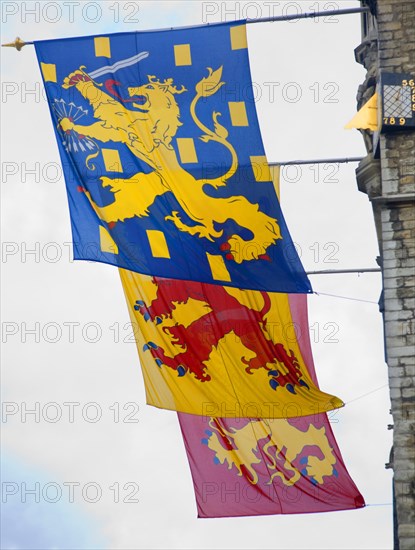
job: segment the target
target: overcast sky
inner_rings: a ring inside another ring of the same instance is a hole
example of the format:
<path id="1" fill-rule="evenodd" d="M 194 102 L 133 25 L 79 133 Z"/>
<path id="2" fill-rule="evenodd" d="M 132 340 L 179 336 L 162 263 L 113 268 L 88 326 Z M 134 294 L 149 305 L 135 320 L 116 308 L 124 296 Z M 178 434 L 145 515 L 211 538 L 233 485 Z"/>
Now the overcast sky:
<path id="1" fill-rule="evenodd" d="M 185 548 L 210 549 L 392 549 L 391 470 L 386 470 L 391 444 L 387 370 L 384 360 L 382 321 L 377 304 L 381 288 L 381 274 L 312 276 L 313 288 L 321 295 L 309 297 L 310 323 L 315 362 L 321 388 L 342 398 L 347 406 L 329 416 L 348 470 L 370 506 L 362 510 L 321 514 L 213 520 L 197 519 L 191 477 L 175 413 L 147 407 L 141 373 L 117 269 L 107 265 L 72 261 L 70 224 L 64 183 L 59 170 L 58 152 L 33 47 L 28 45 L 20 52 L 2 47 L 2 264 L 2 312 L 3 486 L 3 549 L 162 549 Z M 362 156 L 366 153 L 359 132 L 342 129 L 355 112 L 357 87 L 365 78 L 365 70 L 355 62 L 353 49 L 360 43 L 360 16 L 350 15 L 324 19 L 248 25 L 250 61 L 263 140 L 269 161 Z M 283 210 L 294 241 L 298 244 L 306 270 L 375 267 L 378 248 L 370 202 L 357 188 L 353 164 L 283 168 L 281 187 Z M 359 2 L 26 2 L 2 1 L 2 43 L 18 36 L 32 40 L 198 24 L 238 18 L 357 6 Z"/>

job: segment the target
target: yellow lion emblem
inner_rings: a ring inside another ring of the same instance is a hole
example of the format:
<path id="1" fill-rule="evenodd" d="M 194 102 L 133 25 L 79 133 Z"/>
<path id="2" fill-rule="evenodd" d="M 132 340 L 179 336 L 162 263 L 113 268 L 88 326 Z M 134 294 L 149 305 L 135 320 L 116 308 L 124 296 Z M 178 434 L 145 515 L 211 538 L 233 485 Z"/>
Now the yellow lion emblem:
<path id="1" fill-rule="evenodd" d="M 150 173 L 138 172 L 128 179 L 101 177 L 102 186 L 111 188 L 115 200 L 107 206 L 98 206 L 87 191 L 86 193 L 101 220 L 111 224 L 130 218 L 148 216 L 149 209 L 157 197 L 169 191 L 173 193 L 183 211 L 195 224 L 187 225 L 176 210 L 166 217 L 180 231 L 212 241 L 222 236 L 223 232 L 219 226 L 233 219 L 237 225 L 250 231 L 252 236 L 246 240 L 237 234 L 232 235 L 221 246 L 222 250 L 228 251 L 227 257 L 239 263 L 266 255 L 267 248 L 282 238 L 277 221 L 259 210 L 259 205 L 250 203 L 243 195 L 221 198 L 212 197 L 204 192 L 204 186 L 209 185 L 215 188 L 226 186 L 227 180 L 237 172 L 238 158 L 232 144 L 227 141 L 228 131 L 217 121 L 221 113 L 213 112 L 213 129 L 208 128 L 197 118 L 196 107 L 199 100 L 214 95 L 224 83 L 221 79 L 222 67 L 216 70 L 208 69 L 209 75 L 196 84 L 196 94 L 190 105 L 190 115 L 203 134 L 200 139 L 205 142 L 213 141 L 223 145 L 230 152 L 231 166 L 222 176 L 212 179 L 196 179 L 182 167 L 171 143 L 180 125 L 180 110 L 174 96 L 187 91 L 183 86 L 179 90 L 170 78 L 161 82 L 154 76 L 148 76 L 148 84 L 128 89 L 132 104 L 138 110 L 128 110 L 124 104 L 108 94 L 80 68 L 64 79 L 63 88 L 75 87 L 91 105 L 97 122 L 86 126 L 80 125 L 68 118 L 63 118 L 59 124 L 64 132 L 74 131 L 79 134 L 104 143 L 111 142 L 125 144 L 133 154 L 153 169 Z"/>
<path id="2" fill-rule="evenodd" d="M 336 460 L 333 450 L 330 446 L 325 431 L 325 427 L 317 428 L 311 424 L 305 432 L 296 428 L 285 419 L 261 420 L 252 420 L 240 429 L 236 428 L 226 429 L 220 419 L 213 418 L 208 422 L 213 431 L 208 430 L 209 438 L 203 441 L 215 454 L 215 462 L 227 465 L 228 469 L 236 468 L 238 476 L 244 476 L 253 484 L 258 483 L 258 474 L 254 467 L 266 459 L 268 471 L 275 470 L 270 476 L 269 485 L 276 478 L 280 478 L 284 485 L 291 486 L 298 482 L 302 474 L 308 476 L 314 484 L 324 484 L 324 477 L 338 474 L 334 468 Z M 301 457 L 302 472 L 293 464 L 306 446 L 318 447 L 323 455 L 322 460 L 311 453 L 305 457 Z"/>

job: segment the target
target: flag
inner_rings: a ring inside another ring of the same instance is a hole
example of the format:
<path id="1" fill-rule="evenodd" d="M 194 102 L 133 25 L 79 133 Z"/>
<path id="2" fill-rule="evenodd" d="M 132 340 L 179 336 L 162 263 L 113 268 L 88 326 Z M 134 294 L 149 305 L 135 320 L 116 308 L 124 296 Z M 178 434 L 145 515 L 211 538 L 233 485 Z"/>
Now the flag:
<path id="1" fill-rule="evenodd" d="M 297 341 L 296 327 L 291 318 L 287 294 L 243 290 L 191 281 L 181 281 L 147 276 L 124 270 L 119 270 L 136 338 L 146 389 L 147 403 L 153 406 L 198 415 L 217 417 L 253 417 L 274 418 L 297 417 L 334 409 L 343 406 L 343 401 L 319 390 L 311 377 Z"/>
<path id="2" fill-rule="evenodd" d="M 45 87 L 63 166 L 69 201 L 75 259 L 100 261 L 142 274 L 249 289 L 297 293 L 311 293 L 311 287 L 288 231 L 273 185 L 259 130 L 249 66 L 245 22 L 233 22 L 177 30 L 124 33 L 34 42 Z"/>
<path id="3" fill-rule="evenodd" d="M 378 118 L 378 95 L 376 92 L 360 109 L 355 115 L 347 124 L 344 129 L 367 129 L 373 131 L 379 131 Z"/>
<path id="4" fill-rule="evenodd" d="M 364 506 L 364 500 L 347 472 L 326 416 L 268 420 L 260 419 L 228 419 L 208 418 L 179 414 L 180 422 L 195 489 L 198 517 L 226 517 L 256 515 L 322 512 L 360 508 Z"/>
<path id="5" fill-rule="evenodd" d="M 257 515 L 322 512 L 360 508 L 366 505 L 363 498 L 347 471 L 326 414 L 321 413 L 299 418 L 265 420 L 258 418 L 245 419 L 213 418 L 182 414 L 178 415 L 193 479 L 199 518 Z M 306 296 L 289 296 L 293 321 L 301 328 L 300 348 L 313 380 L 317 384 L 311 351 L 308 327 Z"/>

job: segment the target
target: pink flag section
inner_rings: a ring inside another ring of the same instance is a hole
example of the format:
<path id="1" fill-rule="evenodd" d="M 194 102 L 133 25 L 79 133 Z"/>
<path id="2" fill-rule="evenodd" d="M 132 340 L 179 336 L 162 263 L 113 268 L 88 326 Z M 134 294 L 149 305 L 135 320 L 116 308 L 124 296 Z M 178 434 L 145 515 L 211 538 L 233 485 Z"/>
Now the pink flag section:
<path id="1" fill-rule="evenodd" d="M 366 504 L 346 469 L 326 414 L 317 411 L 314 415 L 300 418 L 282 419 L 257 419 L 213 418 L 179 413 L 179 418 L 194 484 L 199 518 L 320 512 L 361 508 Z M 306 295 L 290 295 L 290 306 L 302 354 L 313 381 L 317 384 L 310 343 L 308 325 Z"/>

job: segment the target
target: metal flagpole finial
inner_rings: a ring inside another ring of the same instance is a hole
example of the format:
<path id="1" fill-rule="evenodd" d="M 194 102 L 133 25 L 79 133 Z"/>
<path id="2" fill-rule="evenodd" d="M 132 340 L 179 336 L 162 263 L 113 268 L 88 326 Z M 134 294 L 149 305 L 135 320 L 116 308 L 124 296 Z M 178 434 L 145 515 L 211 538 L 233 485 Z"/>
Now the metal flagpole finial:
<path id="1" fill-rule="evenodd" d="M 20 37 L 16 37 L 15 41 L 10 43 L 2 44 L 2 47 L 12 47 L 16 48 L 17 51 L 20 51 L 27 43 L 22 40 L 21 39 Z"/>

